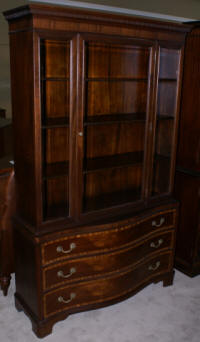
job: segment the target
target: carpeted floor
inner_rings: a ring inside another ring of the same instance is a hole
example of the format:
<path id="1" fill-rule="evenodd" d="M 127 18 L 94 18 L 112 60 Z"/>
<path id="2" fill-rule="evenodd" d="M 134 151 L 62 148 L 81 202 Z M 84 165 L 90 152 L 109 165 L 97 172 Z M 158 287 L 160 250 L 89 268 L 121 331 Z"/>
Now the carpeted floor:
<path id="1" fill-rule="evenodd" d="M 97 310 L 82 313 L 69 316 L 66 320 L 58 323 L 54 326 L 52 334 L 43 339 L 44 342 L 152 342 L 200 342 L 200 276 L 191 279 L 180 272 L 176 271 L 173 286 L 163 288 L 162 283 L 154 284 L 150 285 L 133 297 L 119 304 Z M 17 312 L 14 306 L 14 299 L 15 283 L 13 278 L 9 290 L 8 297 L 4 297 L 1 291 L 0 296 L 0 342 L 32 342 L 40 340 L 32 333 L 31 323 L 23 312 Z"/>

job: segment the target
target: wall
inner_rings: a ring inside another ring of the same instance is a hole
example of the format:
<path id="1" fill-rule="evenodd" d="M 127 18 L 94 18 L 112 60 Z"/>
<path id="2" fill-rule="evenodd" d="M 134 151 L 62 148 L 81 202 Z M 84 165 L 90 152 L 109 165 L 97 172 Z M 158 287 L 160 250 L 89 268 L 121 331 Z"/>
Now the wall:
<path id="1" fill-rule="evenodd" d="M 22 5 L 28 2 L 25 0 L 1 0 L 0 5 L 0 107 L 6 109 L 7 115 L 7 117 L 11 117 L 11 111 L 10 88 L 10 69 L 9 64 L 10 66 L 9 53 L 9 46 L 8 27 L 7 23 L 3 16 L 2 11 Z"/>

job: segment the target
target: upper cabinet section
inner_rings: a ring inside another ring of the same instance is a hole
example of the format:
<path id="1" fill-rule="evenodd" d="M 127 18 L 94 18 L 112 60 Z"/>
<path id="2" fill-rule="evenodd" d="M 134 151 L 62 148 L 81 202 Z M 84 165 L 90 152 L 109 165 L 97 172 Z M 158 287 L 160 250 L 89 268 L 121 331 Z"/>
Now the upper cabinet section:
<path id="1" fill-rule="evenodd" d="M 161 202 L 163 197 L 172 193 L 177 134 L 183 48 L 188 27 L 182 24 L 96 12 L 72 9 L 66 7 L 34 4 L 6 12 L 5 15 L 9 22 L 13 111 L 15 138 L 15 167 L 18 190 L 18 216 L 30 224 L 30 228 L 40 234 L 55 229 L 54 221 L 58 219 L 62 227 L 90 223 L 95 220 L 134 212 L 134 208 L 151 205 L 155 198 Z"/>

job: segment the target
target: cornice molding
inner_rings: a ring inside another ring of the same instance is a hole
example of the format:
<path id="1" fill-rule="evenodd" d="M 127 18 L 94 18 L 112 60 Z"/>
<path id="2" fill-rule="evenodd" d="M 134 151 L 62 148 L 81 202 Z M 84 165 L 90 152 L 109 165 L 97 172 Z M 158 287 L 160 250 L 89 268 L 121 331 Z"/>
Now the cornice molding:
<path id="1" fill-rule="evenodd" d="M 76 1 L 66 0 L 28 0 L 29 3 L 35 3 L 33 2 L 60 5 L 71 7 L 82 8 L 86 9 L 97 10 L 114 13 L 132 15 L 142 17 L 151 18 L 174 21 L 177 22 L 183 22 L 194 21 L 198 19 L 184 18 L 186 17 L 180 17 L 158 13 L 149 12 L 118 7 L 112 6 L 103 5 L 92 3 Z"/>

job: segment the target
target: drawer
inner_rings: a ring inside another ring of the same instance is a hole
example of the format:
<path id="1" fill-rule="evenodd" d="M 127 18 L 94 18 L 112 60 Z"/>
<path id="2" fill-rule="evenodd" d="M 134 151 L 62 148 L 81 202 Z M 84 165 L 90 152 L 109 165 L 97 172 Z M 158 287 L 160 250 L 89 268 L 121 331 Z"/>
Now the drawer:
<path id="1" fill-rule="evenodd" d="M 106 305 L 106 302 L 117 300 L 126 295 L 132 292 L 141 286 L 150 283 L 153 278 L 163 273 L 171 271 L 173 258 L 171 253 L 163 253 L 141 264 L 137 265 L 133 268 L 101 279 L 90 281 L 80 283 L 63 287 L 53 291 L 49 292 L 43 297 L 44 313 L 45 318 L 63 311 L 83 307 L 85 309 L 89 309 L 91 305 L 103 303 Z"/>
<path id="2" fill-rule="evenodd" d="M 43 289 L 44 291 L 57 286 L 75 281 L 87 280 L 93 277 L 98 277 L 104 274 L 110 274 L 119 270 L 121 270 L 137 263 L 148 256 L 152 253 L 157 253 L 166 249 L 173 248 L 174 244 L 174 231 L 167 231 L 166 233 L 154 234 L 149 239 L 120 250 L 110 253 L 87 257 L 83 257 L 79 259 L 74 259 L 58 264 L 58 265 L 46 267 L 43 272 Z"/>
<path id="3" fill-rule="evenodd" d="M 44 243 L 41 248 L 42 258 L 42 264 L 45 265 L 64 259 L 98 253 L 104 252 L 108 252 L 111 250 L 131 244 L 134 240 L 142 238 L 146 235 L 159 230 L 174 227 L 175 221 L 176 210 L 164 211 L 138 220 L 133 223 L 126 221 L 115 223 L 114 226 L 110 224 L 96 227 L 100 231 L 95 231 L 91 233 L 81 234 L 70 236 Z"/>

